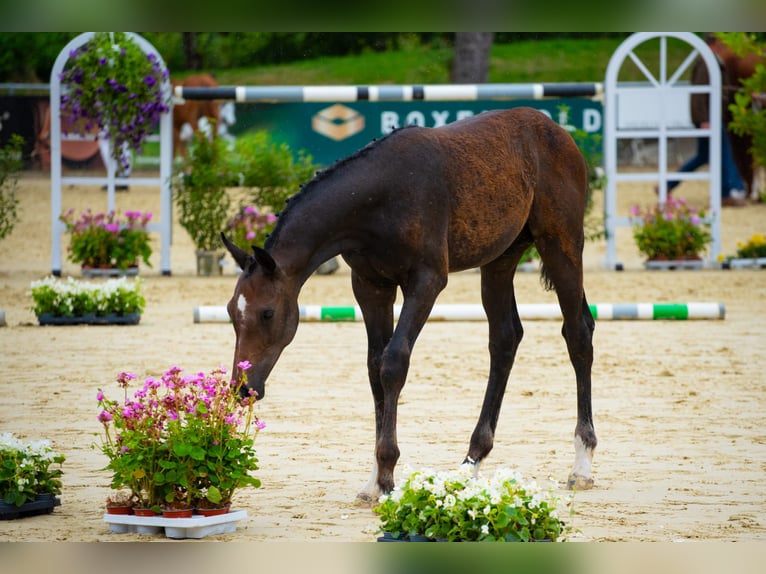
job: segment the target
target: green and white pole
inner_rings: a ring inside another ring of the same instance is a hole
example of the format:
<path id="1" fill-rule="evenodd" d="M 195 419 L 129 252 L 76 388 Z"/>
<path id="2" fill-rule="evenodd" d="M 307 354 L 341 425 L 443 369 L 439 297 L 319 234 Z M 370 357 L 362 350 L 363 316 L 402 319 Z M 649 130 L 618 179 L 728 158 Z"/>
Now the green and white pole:
<path id="1" fill-rule="evenodd" d="M 612 303 L 590 304 L 590 310 L 596 320 L 680 320 L 725 319 L 725 307 L 723 303 L 713 302 L 689 302 L 687 303 Z M 327 322 L 362 321 L 362 314 L 359 306 L 338 306 L 304 305 L 299 307 L 300 320 L 306 322 Z M 435 304 L 429 317 L 429 321 L 477 321 L 486 320 L 486 315 L 481 304 Z M 557 304 L 519 304 L 518 309 L 521 320 L 546 320 L 561 319 L 561 312 Z M 225 306 L 199 306 L 194 308 L 194 323 L 221 322 L 228 322 L 229 318 Z M 402 305 L 394 305 L 395 320 L 399 317 Z"/>

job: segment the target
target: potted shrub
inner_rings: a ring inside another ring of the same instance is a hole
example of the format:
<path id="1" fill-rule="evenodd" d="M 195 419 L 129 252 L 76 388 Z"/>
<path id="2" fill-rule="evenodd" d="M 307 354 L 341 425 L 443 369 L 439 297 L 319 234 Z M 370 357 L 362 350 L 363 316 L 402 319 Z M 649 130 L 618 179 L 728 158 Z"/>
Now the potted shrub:
<path id="1" fill-rule="evenodd" d="M 227 377 L 225 369 L 219 368 L 208 374 L 184 375 L 180 367 L 170 367 L 159 380 L 151 376 L 129 397 L 127 388 L 136 376 L 129 373 L 119 373 L 116 383 L 125 390 L 122 401 L 109 399 L 100 388 L 97 397 L 100 412 L 97 419 L 104 425 L 100 449 L 109 460 L 104 470 L 112 471 L 111 486 L 114 490 L 127 489 L 135 496 L 137 506 L 155 511 L 220 507 L 228 510 L 233 495 L 238 488 L 260 486 L 260 481 L 251 473 L 259 468 L 254 446 L 255 436 L 265 425 L 254 413 L 255 395 L 240 399 L 239 390 L 245 379 L 234 381 Z"/>
<path id="2" fill-rule="evenodd" d="M 25 443 L 9 432 L 0 433 L 0 513 L 4 517 L 18 517 L 52 511 L 53 507 L 61 502 L 55 497 L 61 494 L 63 472 L 61 467 L 65 459 L 64 455 L 53 450 L 49 441 L 42 440 Z"/>
<path id="3" fill-rule="evenodd" d="M 146 54 L 125 32 L 96 32 L 89 41 L 71 52 L 65 68 L 60 77 L 62 87 L 61 110 L 63 125 L 72 124 L 83 135 L 90 133 L 97 127 L 104 138 L 110 139 L 112 155 L 120 168 L 129 168 L 129 150 L 141 154 L 144 141 L 153 131 L 162 113 L 169 112 L 169 96 L 163 92 L 163 85 L 169 81 L 169 74 L 154 54 Z"/>
<path id="4" fill-rule="evenodd" d="M 235 142 L 230 162 L 230 172 L 236 175 L 239 185 L 248 188 L 250 204 L 241 205 L 240 212 L 248 208 L 268 214 L 277 214 L 282 211 L 288 198 L 297 192 L 301 186 L 315 175 L 320 166 L 314 163 L 312 156 L 301 149 L 296 155 L 285 142 L 277 143 L 266 130 L 242 135 Z M 333 274 L 339 267 L 336 257 L 324 262 L 316 271 L 319 275 Z M 262 247 L 268 233 L 274 228 L 276 220 L 267 222 L 263 229 L 255 233 L 256 244 Z M 240 244 L 235 240 L 236 244 L 248 250 L 253 243 Z"/>
<path id="5" fill-rule="evenodd" d="M 684 198 L 668 198 L 664 204 L 655 204 L 645 210 L 636 205 L 630 210 L 633 221 L 633 236 L 639 251 L 647 257 L 645 264 L 647 269 L 667 268 L 701 268 L 703 263 L 701 255 L 705 252 L 712 239 L 704 210 L 698 210 L 688 205 Z"/>
<path id="6" fill-rule="evenodd" d="M 561 541 L 570 530 L 558 514 L 558 506 L 562 501 L 550 490 L 545 490 L 535 482 L 526 482 L 519 473 L 509 469 L 499 469 L 490 477 L 474 477 L 472 464 L 463 464 L 458 469 L 439 473 L 429 469 L 410 473 L 405 470 L 405 477 L 390 494 L 382 496 L 374 511 L 380 518 L 379 531 L 385 534 L 381 541 L 400 540 L 479 541 Z"/>
<path id="7" fill-rule="evenodd" d="M 189 234 L 196 248 L 197 264 L 197 274 L 202 275 L 221 274 L 222 268 L 220 264 L 225 252 L 221 247 L 220 232 L 225 229 L 231 202 L 226 188 L 231 182 L 228 167 L 228 154 L 227 143 L 222 139 L 215 136 L 210 140 L 201 130 L 194 133 L 187 158 L 176 169 L 171 183 L 175 203 L 179 211 L 179 223 Z"/>
<path id="8" fill-rule="evenodd" d="M 130 280 L 124 277 L 114 278 L 98 283 L 74 280 L 71 276 L 65 280 L 52 277 L 31 282 L 31 293 L 33 301 L 32 309 L 41 325 L 104 324 L 137 324 L 145 307 L 145 298 L 140 290 L 141 280 L 137 278 Z"/>
<path id="9" fill-rule="evenodd" d="M 70 236 L 68 248 L 68 260 L 81 265 L 82 273 L 84 277 L 125 275 L 137 275 L 139 260 L 151 267 L 150 258 L 152 251 L 147 227 L 152 217 L 152 212 L 125 211 L 123 220 L 115 211 L 104 213 L 94 213 L 89 209 L 76 218 L 73 209 L 69 209 L 60 218 Z"/>

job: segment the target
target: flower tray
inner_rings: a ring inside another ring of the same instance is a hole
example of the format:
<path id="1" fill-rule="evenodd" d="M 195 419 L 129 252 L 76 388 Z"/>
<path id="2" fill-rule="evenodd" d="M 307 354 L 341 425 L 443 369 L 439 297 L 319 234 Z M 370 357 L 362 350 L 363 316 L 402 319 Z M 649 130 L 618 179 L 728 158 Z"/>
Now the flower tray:
<path id="1" fill-rule="evenodd" d="M 644 265 L 647 270 L 696 270 L 704 268 L 704 260 L 667 260 L 665 261 L 649 260 L 644 262 Z"/>
<path id="2" fill-rule="evenodd" d="M 79 316 L 55 316 L 51 314 L 43 313 L 38 316 L 39 325 L 134 325 L 139 323 L 141 315 L 138 313 L 133 313 L 122 315 L 110 314 L 99 316 L 94 314 L 90 314 Z"/>
<path id="3" fill-rule="evenodd" d="M 243 510 L 239 510 L 216 516 L 195 516 L 191 518 L 165 518 L 161 516 L 153 517 L 144 517 L 132 515 L 121 515 L 105 514 L 104 519 L 109 525 L 111 533 L 125 533 L 158 534 L 164 531 L 164 535 L 169 538 L 178 539 L 188 538 L 197 539 L 212 535 L 228 533 L 236 531 L 237 522 L 247 517 L 247 512 Z"/>
<path id="4" fill-rule="evenodd" d="M 99 268 L 81 267 L 81 275 L 85 278 L 106 278 L 126 276 L 127 277 L 136 277 L 139 273 L 139 267 L 129 267 L 125 269 L 113 268 Z"/>
<path id="5" fill-rule="evenodd" d="M 761 269 L 766 268 L 766 258 L 733 258 L 723 262 L 723 269 Z"/>
<path id="6" fill-rule="evenodd" d="M 20 506 L 6 503 L 0 499 L 0 520 L 10 520 L 32 516 L 51 513 L 55 507 L 61 504 L 59 498 L 50 495 L 48 496 L 40 496 L 34 501 L 28 502 Z"/>

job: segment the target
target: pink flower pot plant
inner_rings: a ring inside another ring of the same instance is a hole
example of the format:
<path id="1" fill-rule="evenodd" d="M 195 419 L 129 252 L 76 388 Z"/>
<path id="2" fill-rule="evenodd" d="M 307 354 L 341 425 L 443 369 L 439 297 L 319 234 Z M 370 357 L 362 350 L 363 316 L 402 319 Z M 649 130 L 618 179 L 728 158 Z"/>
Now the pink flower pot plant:
<path id="1" fill-rule="evenodd" d="M 111 489 L 128 489 L 134 495 L 137 508 L 150 508 L 158 512 L 167 509 L 226 507 L 237 489 L 245 487 L 260 487 L 260 480 L 251 474 L 258 469 L 258 460 L 254 446 L 256 435 L 266 425 L 254 412 L 256 397 L 253 391 L 242 398 L 239 391 L 246 379 L 233 380 L 228 377 L 225 368 L 220 367 L 207 374 L 186 375 L 180 367 L 172 366 L 160 378 L 148 377 L 130 396 L 127 389 L 138 376 L 126 372 L 118 373 L 117 383 L 124 393 L 123 400 L 110 399 L 100 388 L 97 393 L 98 419 L 103 426 L 100 446 L 96 444 L 109 460 L 104 469 L 112 472 Z M 244 374 L 249 365 L 244 363 L 239 366 Z"/>

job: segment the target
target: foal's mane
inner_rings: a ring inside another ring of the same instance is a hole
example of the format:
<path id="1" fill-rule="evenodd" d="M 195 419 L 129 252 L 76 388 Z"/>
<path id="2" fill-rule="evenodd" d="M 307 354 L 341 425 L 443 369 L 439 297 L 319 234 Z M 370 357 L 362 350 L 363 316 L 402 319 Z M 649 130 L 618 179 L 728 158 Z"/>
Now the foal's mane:
<path id="1" fill-rule="evenodd" d="M 268 250 L 278 239 L 281 226 L 286 222 L 294 208 L 317 188 L 319 184 L 330 178 L 359 158 L 366 156 L 399 133 L 415 126 L 411 125 L 395 129 L 381 138 L 373 140 L 362 148 L 347 157 L 338 160 L 328 168 L 317 172 L 311 180 L 301 186 L 300 191 L 287 199 L 285 207 L 278 215 L 277 224 L 265 242 L 264 248 Z"/>

